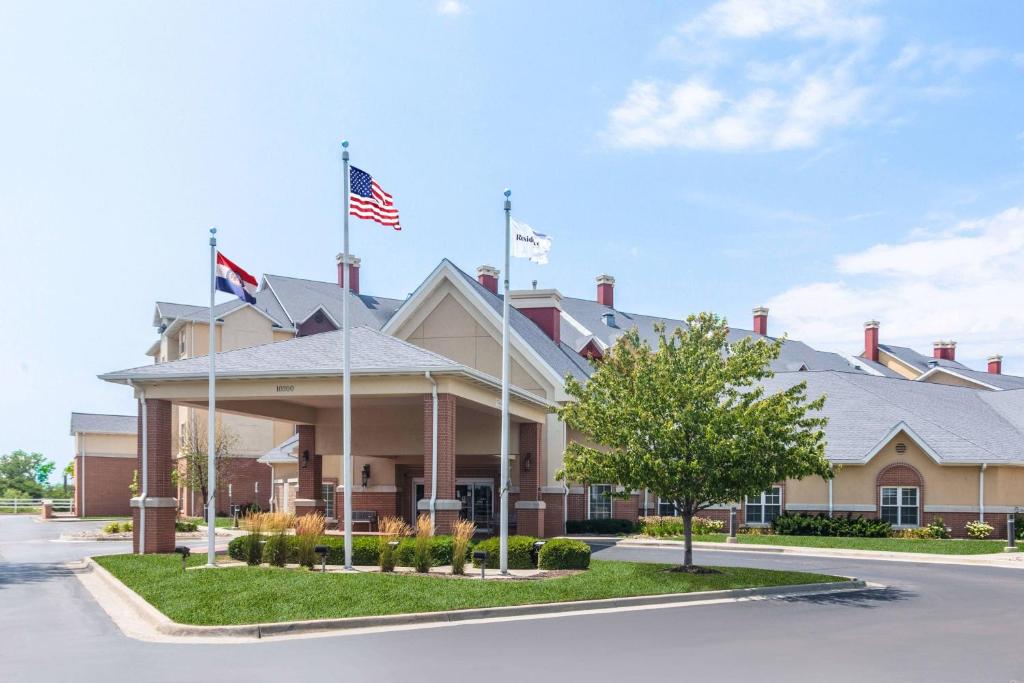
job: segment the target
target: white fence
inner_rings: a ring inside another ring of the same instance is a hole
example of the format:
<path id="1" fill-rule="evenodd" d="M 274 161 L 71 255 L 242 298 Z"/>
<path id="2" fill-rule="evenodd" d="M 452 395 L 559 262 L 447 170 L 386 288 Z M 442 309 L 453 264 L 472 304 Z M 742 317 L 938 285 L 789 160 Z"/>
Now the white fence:
<path id="1" fill-rule="evenodd" d="M 40 512 L 44 501 L 45 500 L 52 502 L 52 508 L 54 512 L 72 512 L 72 499 L 68 498 L 64 499 L 46 499 L 14 498 L 0 498 L 0 512 L 7 513 L 25 513 Z"/>

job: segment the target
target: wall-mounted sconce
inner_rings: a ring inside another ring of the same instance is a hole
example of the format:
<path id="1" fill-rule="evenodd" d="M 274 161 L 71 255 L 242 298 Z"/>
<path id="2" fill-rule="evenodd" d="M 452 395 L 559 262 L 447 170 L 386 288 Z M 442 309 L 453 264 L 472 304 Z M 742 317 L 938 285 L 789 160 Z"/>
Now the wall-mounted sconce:
<path id="1" fill-rule="evenodd" d="M 310 455 L 308 450 L 303 450 L 300 460 L 300 467 L 305 468 L 309 465 Z"/>
<path id="2" fill-rule="evenodd" d="M 528 453 L 524 456 L 523 466 L 525 472 L 530 472 L 532 465 L 532 454 Z"/>
<path id="3" fill-rule="evenodd" d="M 362 469 L 362 473 L 361 475 L 362 481 L 362 485 L 365 489 L 369 483 L 371 469 L 369 464 L 365 464 Z"/>

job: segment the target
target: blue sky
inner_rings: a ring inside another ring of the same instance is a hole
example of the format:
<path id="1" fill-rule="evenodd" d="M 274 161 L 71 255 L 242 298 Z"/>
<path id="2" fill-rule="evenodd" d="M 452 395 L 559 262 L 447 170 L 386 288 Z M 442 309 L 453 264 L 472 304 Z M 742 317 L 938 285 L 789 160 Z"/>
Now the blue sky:
<path id="1" fill-rule="evenodd" d="M 203 303 L 207 284 L 207 228 L 217 224 L 224 253 L 249 270 L 331 280 L 340 243 L 340 139 L 351 139 L 353 159 L 394 194 L 406 229 L 399 235 L 366 222 L 353 225 L 353 251 L 363 259 L 362 289 L 401 298 L 444 256 L 468 269 L 502 260 L 501 189 L 512 187 L 515 215 L 555 237 L 550 266 L 514 263 L 513 286 L 526 287 L 532 278 L 572 296 L 593 296 L 595 274 L 615 274 L 619 307 L 674 316 L 710 309 L 747 328 L 753 305 L 771 306 L 771 328 L 828 349 L 858 351 L 864 319 L 879 318 L 884 342 L 912 344 L 927 352 L 934 338 L 959 340 L 958 357 L 980 367 L 989 353 L 1003 353 L 1005 371 L 1024 375 L 1024 53 L 1021 3 L 900 2 L 516 3 L 433 1 L 398 3 L 209 3 L 5 3 L 0 6 L 0 204 L 6 390 L 0 398 L 0 451 L 36 449 L 64 464 L 71 456 L 70 411 L 135 412 L 129 390 L 94 379 L 99 372 L 141 364 L 156 332 L 150 325 L 154 300 Z"/>

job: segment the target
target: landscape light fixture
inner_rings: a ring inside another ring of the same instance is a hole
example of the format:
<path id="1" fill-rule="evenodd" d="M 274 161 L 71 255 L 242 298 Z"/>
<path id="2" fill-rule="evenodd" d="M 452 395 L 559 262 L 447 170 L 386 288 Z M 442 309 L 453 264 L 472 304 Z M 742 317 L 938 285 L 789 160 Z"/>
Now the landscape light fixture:
<path id="1" fill-rule="evenodd" d="M 1007 545 L 1004 551 L 1011 552 L 1016 551 L 1016 526 L 1015 522 L 1016 512 L 1007 513 Z"/>
<path id="2" fill-rule="evenodd" d="M 314 547 L 314 552 L 321 556 L 322 570 L 321 568 L 322 573 L 326 573 L 326 560 L 329 553 L 329 547 L 326 545 L 318 545 Z"/>
<path id="3" fill-rule="evenodd" d="M 546 541 L 540 540 L 534 542 L 532 550 L 533 550 L 533 557 L 535 564 L 539 564 L 539 554 Z"/>
<path id="4" fill-rule="evenodd" d="M 186 567 L 187 559 L 190 555 L 191 551 L 188 546 L 176 546 L 175 549 L 175 553 L 180 554 L 182 558 L 182 570 L 184 574 Z"/>
<path id="5" fill-rule="evenodd" d="M 729 523 L 729 535 L 726 542 L 736 543 L 737 523 L 738 508 L 735 505 L 730 508 Z"/>
<path id="6" fill-rule="evenodd" d="M 481 579 L 485 578 L 486 565 L 488 560 L 488 551 L 473 551 L 473 559 L 480 562 L 481 572 Z"/>

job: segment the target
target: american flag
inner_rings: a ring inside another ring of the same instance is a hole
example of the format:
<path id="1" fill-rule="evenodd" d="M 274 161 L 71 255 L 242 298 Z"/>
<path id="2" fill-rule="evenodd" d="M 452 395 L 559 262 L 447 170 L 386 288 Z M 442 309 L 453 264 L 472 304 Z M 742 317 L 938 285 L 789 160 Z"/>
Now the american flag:
<path id="1" fill-rule="evenodd" d="M 351 165 L 350 170 L 350 215 L 360 218 L 372 220 L 386 226 L 390 226 L 397 230 L 401 230 L 398 209 L 394 206 L 393 197 L 382 189 L 378 183 L 367 173 Z"/>

